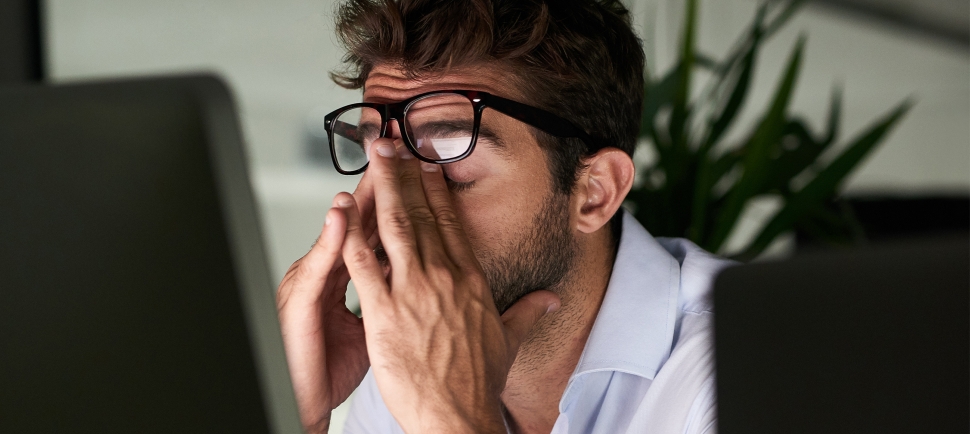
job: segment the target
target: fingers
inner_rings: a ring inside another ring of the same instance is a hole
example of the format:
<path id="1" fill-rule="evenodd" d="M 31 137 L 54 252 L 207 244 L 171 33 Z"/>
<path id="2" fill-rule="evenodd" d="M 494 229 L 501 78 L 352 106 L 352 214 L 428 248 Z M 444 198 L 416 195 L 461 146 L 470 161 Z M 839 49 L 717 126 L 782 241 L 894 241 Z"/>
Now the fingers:
<path id="1" fill-rule="evenodd" d="M 375 247 L 379 241 L 379 237 L 376 231 L 377 225 L 374 210 L 374 192 L 372 178 L 366 170 L 353 194 L 358 206 L 358 210 L 361 217 L 362 224 L 365 233 L 371 241 L 371 248 Z"/>
<path id="2" fill-rule="evenodd" d="M 369 306 L 382 302 L 388 295 L 389 288 L 384 276 L 383 270 L 376 257 L 375 253 L 368 243 L 356 205 L 341 209 L 346 219 L 346 234 L 343 245 L 342 256 L 351 278 L 354 282 L 360 299 L 362 312 L 369 310 Z M 354 201 L 352 196 L 346 194 L 345 198 Z"/>
<path id="3" fill-rule="evenodd" d="M 378 217 L 382 221 L 378 226 L 382 241 L 392 264 L 402 261 L 394 255 L 406 254 L 420 257 L 425 265 L 441 263 L 438 258 L 447 257 L 460 267 L 478 265 L 452 205 L 450 193 L 443 177 L 440 165 L 420 162 L 399 139 L 393 142 L 388 140 L 375 142 L 368 172 L 373 175 L 371 188 L 374 193 Z M 399 240 L 384 239 L 385 232 L 392 232 L 411 239 Z M 384 231 L 382 227 L 388 221 L 393 225 L 403 226 L 398 231 Z M 388 148 L 382 155 L 380 146 L 394 145 L 396 152 L 392 153 Z M 395 216 L 407 217 L 407 224 L 402 224 Z M 398 242 L 401 248 L 390 246 Z M 405 230 L 404 226 L 409 226 L 411 230 Z M 385 219 L 389 213 L 391 220 Z"/>
<path id="4" fill-rule="evenodd" d="M 451 198 L 451 194 L 445 181 L 440 165 L 422 162 L 420 166 L 422 174 L 422 182 L 427 203 L 434 218 L 437 231 L 440 236 L 441 241 L 449 258 L 462 269 L 467 270 L 478 267 L 478 263 L 455 210 Z"/>
<path id="5" fill-rule="evenodd" d="M 559 296 L 549 291 L 539 290 L 526 295 L 506 310 L 501 318 L 506 330 L 506 336 L 509 347 L 509 354 L 517 354 L 519 346 L 526 339 L 533 328 L 540 319 L 548 313 L 558 310 L 561 302 Z"/>
<path id="6" fill-rule="evenodd" d="M 404 204 L 402 190 L 399 178 L 398 156 L 393 142 L 389 139 L 377 139 L 371 149 L 370 163 L 367 170 L 372 177 L 377 227 L 380 239 L 391 263 L 392 270 L 410 270 L 419 259 L 415 233 L 410 217 Z"/>
<path id="7" fill-rule="evenodd" d="M 325 223 L 317 240 L 305 256 L 292 265 L 281 283 L 277 294 L 278 308 L 282 308 L 290 298 L 295 296 L 306 297 L 315 301 L 324 295 L 326 283 L 333 270 L 339 265 L 342 260 L 340 256 L 346 228 L 346 217 L 336 208 L 331 208 L 326 215 Z M 335 198 L 334 207 L 339 206 Z"/>
<path id="8" fill-rule="evenodd" d="M 399 160 L 398 169 L 403 206 L 409 217 L 414 231 L 416 245 L 425 265 L 434 265 L 441 263 L 435 259 L 442 258 L 445 254 L 435 218 L 429 206 L 424 187 L 422 170 L 419 162 L 402 142 L 398 141 L 398 156 Z"/>

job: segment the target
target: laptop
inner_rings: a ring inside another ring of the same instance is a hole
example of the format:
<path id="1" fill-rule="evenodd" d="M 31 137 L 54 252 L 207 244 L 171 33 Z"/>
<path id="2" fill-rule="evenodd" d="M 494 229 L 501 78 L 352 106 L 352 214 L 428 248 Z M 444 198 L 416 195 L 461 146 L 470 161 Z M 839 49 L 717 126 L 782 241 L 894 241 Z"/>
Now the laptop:
<path id="1" fill-rule="evenodd" d="M 947 238 L 906 242 L 877 248 L 806 256 L 783 262 L 755 264 L 729 269 L 719 276 L 715 285 L 715 337 L 720 434 L 759 433 L 970 433 L 970 244 L 966 234 Z"/>
<path id="2" fill-rule="evenodd" d="M 0 87 L 0 433 L 182 433 L 195 432 L 276 433 L 301 431 L 277 321 L 274 298 L 232 98 L 226 85 L 217 77 L 203 75 L 42 86 Z"/>

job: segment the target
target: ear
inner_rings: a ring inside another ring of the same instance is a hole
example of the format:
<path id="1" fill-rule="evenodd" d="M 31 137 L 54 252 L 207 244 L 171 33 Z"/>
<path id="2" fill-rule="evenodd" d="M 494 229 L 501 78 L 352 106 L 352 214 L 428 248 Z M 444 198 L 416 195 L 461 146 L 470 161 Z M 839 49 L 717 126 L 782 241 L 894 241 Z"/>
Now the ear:
<path id="1" fill-rule="evenodd" d="M 577 229 L 585 233 L 591 233 L 597 231 L 609 222 L 621 205 L 632 186 L 635 170 L 631 157 L 623 151 L 616 148 L 605 148 L 585 160 L 587 167 L 582 173 L 574 191 L 573 211 L 577 224 Z"/>

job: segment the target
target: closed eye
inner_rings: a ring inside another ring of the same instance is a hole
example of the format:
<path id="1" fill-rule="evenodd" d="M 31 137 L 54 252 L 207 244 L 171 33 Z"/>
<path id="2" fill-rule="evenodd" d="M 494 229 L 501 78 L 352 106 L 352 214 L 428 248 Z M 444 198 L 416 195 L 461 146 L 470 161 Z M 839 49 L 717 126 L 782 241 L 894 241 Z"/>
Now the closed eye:
<path id="1" fill-rule="evenodd" d="M 474 180 L 465 182 L 457 181 L 454 180 L 449 177 L 445 171 L 444 174 L 444 178 L 447 186 L 450 192 L 455 193 L 459 193 L 467 190 L 474 186 L 475 182 Z"/>

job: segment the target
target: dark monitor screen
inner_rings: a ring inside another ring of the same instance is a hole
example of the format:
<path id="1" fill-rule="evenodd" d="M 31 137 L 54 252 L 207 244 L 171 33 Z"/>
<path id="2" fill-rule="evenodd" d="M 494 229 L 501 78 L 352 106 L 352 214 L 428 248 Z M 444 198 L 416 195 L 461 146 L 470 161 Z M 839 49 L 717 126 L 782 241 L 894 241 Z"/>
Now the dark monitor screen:
<path id="1" fill-rule="evenodd" d="M 271 384 L 285 366 L 275 323 L 272 295 L 232 103 L 226 86 L 210 76 L 85 84 L 0 88 L 0 432 L 159 432 L 271 432 L 296 419 L 289 384 Z M 260 355 L 278 350 L 279 356 Z"/>
<path id="2" fill-rule="evenodd" d="M 719 424 L 719 433 L 967 433 L 970 429 L 970 240 L 963 236 L 845 252 L 813 255 L 782 262 L 755 264 L 729 269 L 718 277 L 715 287 L 715 329 Z"/>

